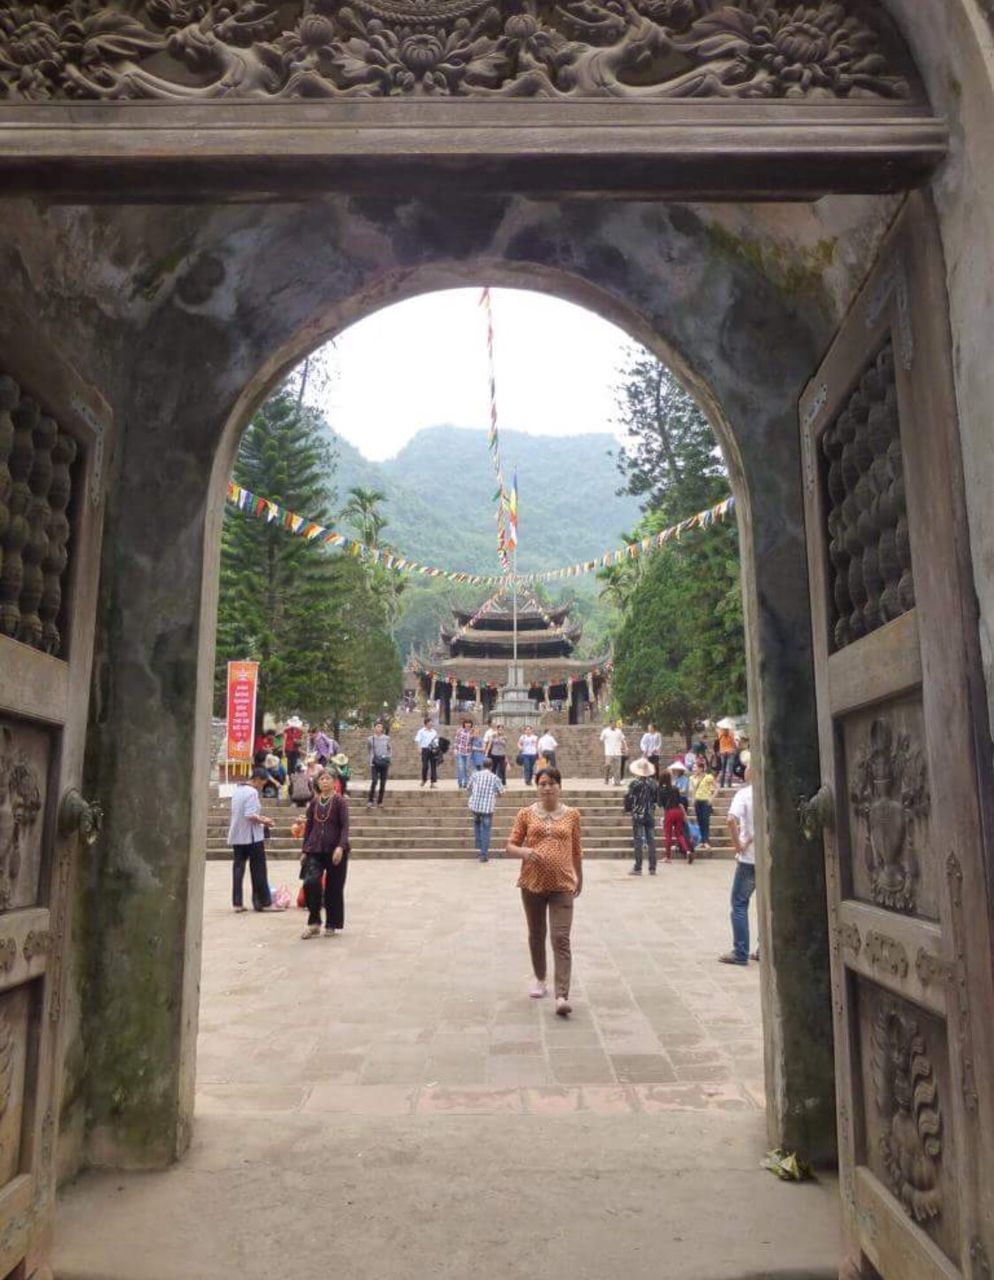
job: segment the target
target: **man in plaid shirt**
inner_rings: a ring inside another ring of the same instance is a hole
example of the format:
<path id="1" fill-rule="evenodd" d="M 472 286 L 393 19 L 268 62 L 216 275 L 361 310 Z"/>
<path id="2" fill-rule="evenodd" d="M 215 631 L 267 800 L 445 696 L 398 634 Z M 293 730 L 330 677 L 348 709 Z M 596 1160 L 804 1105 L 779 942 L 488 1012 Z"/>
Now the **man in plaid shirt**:
<path id="1" fill-rule="evenodd" d="M 472 748 L 473 728 L 473 720 L 465 719 L 455 736 L 454 745 L 458 789 L 464 789 L 468 786 Z"/>
<path id="2" fill-rule="evenodd" d="M 493 771 L 493 759 L 486 758 L 482 768 L 473 774 L 469 788 L 468 806 L 473 815 L 475 840 L 480 862 L 489 861 L 489 850 L 493 818 L 497 796 L 503 792 L 505 786 Z"/>

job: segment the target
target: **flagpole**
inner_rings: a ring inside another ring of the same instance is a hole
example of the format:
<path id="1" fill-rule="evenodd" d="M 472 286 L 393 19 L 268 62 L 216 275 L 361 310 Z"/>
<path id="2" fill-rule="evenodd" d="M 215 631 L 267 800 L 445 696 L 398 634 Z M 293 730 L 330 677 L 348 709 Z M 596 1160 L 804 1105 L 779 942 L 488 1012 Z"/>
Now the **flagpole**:
<path id="1" fill-rule="evenodd" d="M 517 604 L 517 563 L 518 553 L 516 539 L 513 556 L 513 571 L 512 590 L 513 612 L 513 650 L 514 680 L 518 681 L 518 627 Z"/>

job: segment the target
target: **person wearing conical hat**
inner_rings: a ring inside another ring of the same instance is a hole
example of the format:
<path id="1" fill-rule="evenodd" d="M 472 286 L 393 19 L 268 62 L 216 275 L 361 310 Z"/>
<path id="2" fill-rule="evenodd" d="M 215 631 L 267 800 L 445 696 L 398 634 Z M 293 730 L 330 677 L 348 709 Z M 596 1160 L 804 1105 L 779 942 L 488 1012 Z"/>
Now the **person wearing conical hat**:
<path id="1" fill-rule="evenodd" d="M 635 876 L 642 875 L 643 847 L 647 850 L 650 876 L 656 875 L 656 849 L 654 827 L 656 806 L 659 799 L 659 788 L 655 776 L 655 768 L 651 760 L 644 756 L 634 760 L 629 767 L 634 779 L 630 782 L 624 801 L 625 812 L 631 815 L 633 830 L 634 864 L 629 874 Z"/>

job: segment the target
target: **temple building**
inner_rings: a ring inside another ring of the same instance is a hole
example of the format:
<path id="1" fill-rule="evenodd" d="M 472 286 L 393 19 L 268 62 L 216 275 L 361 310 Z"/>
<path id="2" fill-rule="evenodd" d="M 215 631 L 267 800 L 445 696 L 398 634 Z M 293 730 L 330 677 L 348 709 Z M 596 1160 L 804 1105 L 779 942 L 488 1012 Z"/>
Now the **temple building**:
<path id="1" fill-rule="evenodd" d="M 580 659 L 573 656 L 583 630 L 579 623 L 571 622 L 569 605 L 547 611 L 531 593 L 519 599 L 517 617 L 517 667 L 514 663 L 514 614 L 510 596 L 502 590 L 474 612 L 455 610 L 452 623 L 440 629 L 439 643 L 426 655 L 412 658 L 408 669 L 429 701 L 439 701 L 441 722 L 451 724 L 454 710 L 480 706 L 485 719 L 497 714 L 511 720 L 504 707 L 509 690 L 526 691 L 531 707 L 524 703 L 529 718 L 535 718 L 544 710 L 568 710 L 569 724 L 581 723 L 600 702 L 611 673 L 608 658 Z"/>

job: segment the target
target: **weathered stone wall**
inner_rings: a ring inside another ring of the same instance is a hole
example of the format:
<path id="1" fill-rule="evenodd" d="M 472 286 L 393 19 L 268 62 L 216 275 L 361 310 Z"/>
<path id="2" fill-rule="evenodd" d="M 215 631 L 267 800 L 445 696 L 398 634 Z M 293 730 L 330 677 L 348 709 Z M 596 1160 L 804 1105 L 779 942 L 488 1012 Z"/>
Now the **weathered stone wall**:
<path id="1" fill-rule="evenodd" d="M 839 197 L 810 206 L 710 206 L 491 198 L 410 202 L 342 197 L 298 205 L 77 209 L 16 206 L 0 232 L 0 255 L 8 288 L 49 323 L 65 353 L 102 389 L 117 417 L 102 589 L 103 610 L 93 695 L 90 781 L 108 813 L 107 831 L 88 869 L 77 962 L 83 1026 L 68 1031 L 70 1079 L 63 1133 L 80 1134 L 83 1108 L 89 1113 L 90 1158 L 99 1163 L 162 1164 L 184 1148 L 192 1106 L 204 828 L 217 554 L 223 492 L 243 422 L 280 372 L 314 344 L 381 305 L 427 289 L 479 282 L 545 289 L 594 308 L 670 361 L 708 409 L 726 450 L 742 512 L 753 712 L 764 754 L 759 788 L 768 855 L 762 883 L 771 1128 L 777 1138 L 824 1157 L 834 1144 L 826 931 L 821 858 L 798 834 L 794 801 L 818 787 L 796 416 L 797 397 L 867 270 L 894 203 Z"/>

